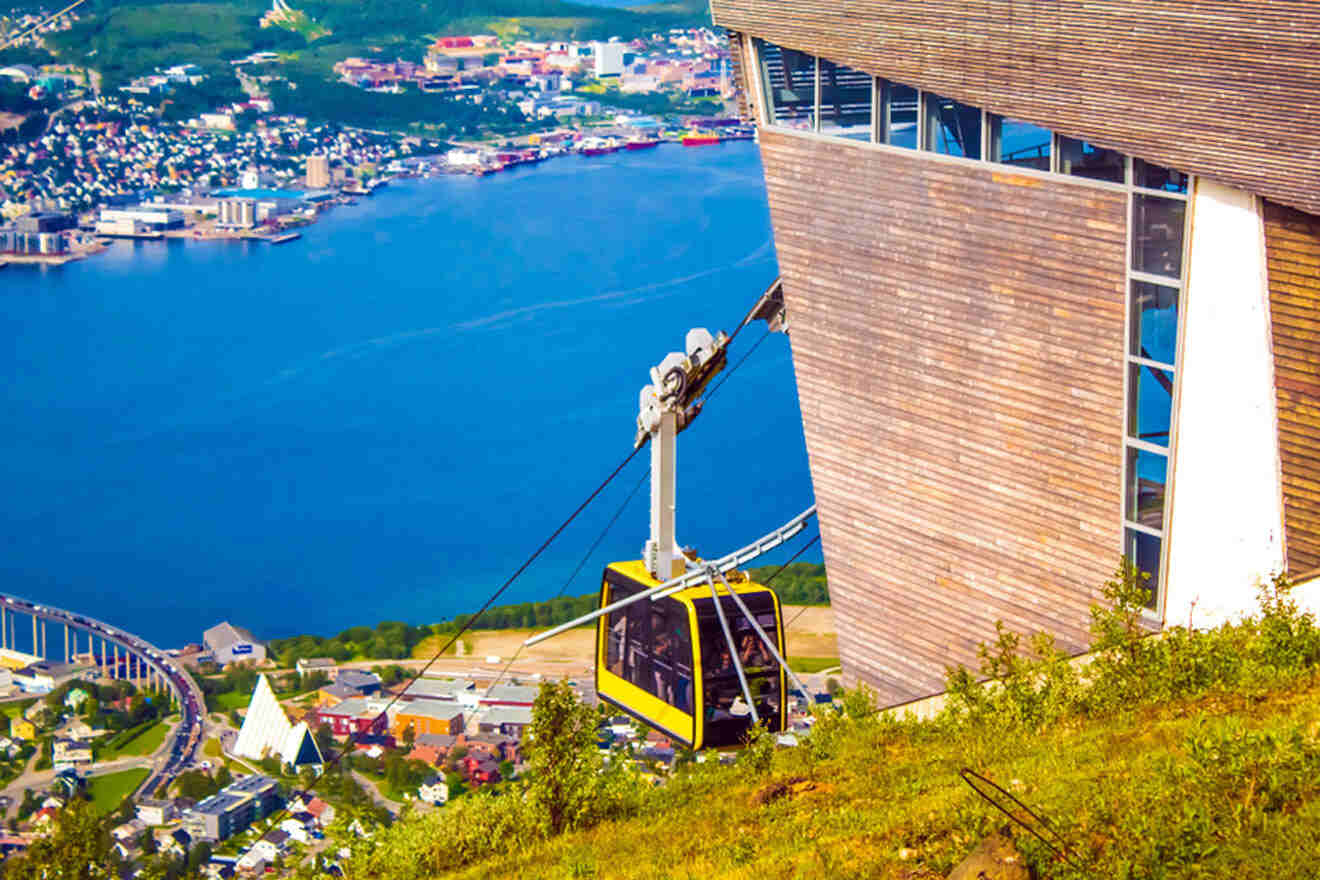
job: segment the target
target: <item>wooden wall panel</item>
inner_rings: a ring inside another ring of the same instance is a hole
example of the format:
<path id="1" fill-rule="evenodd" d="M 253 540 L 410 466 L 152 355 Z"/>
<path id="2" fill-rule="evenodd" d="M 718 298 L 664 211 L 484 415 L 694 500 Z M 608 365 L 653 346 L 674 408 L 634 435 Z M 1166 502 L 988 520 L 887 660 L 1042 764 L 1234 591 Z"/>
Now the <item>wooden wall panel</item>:
<path id="1" fill-rule="evenodd" d="M 735 100 L 738 116 L 745 122 L 754 122 L 753 116 L 748 96 L 747 83 L 744 68 L 744 55 L 745 51 L 743 37 L 735 32 L 728 32 L 728 36 L 733 76 L 738 88 Z"/>
<path id="2" fill-rule="evenodd" d="M 1320 571 L 1320 218 L 1266 202 L 1265 221 L 1268 276 L 1275 371 L 1288 573 L 1295 576 Z"/>
<path id="3" fill-rule="evenodd" d="M 1302 0 L 1089 0 L 1085 3 L 1030 0 L 712 0 L 713 17 L 719 25 L 1030 122 L 1183 171 L 1205 175 L 1313 213 L 1320 213 L 1320 2 Z"/>
<path id="4" fill-rule="evenodd" d="M 992 639 L 997 619 L 1022 632 L 1049 630 L 1066 650 L 1080 651 L 1088 640 L 1089 605 L 1116 565 L 1121 547 L 1125 194 L 937 159 L 931 156 L 761 130 L 762 154 L 789 320 L 796 373 L 845 676 L 872 685 L 887 705 L 941 691 L 946 665 L 977 666 L 977 643 Z"/>

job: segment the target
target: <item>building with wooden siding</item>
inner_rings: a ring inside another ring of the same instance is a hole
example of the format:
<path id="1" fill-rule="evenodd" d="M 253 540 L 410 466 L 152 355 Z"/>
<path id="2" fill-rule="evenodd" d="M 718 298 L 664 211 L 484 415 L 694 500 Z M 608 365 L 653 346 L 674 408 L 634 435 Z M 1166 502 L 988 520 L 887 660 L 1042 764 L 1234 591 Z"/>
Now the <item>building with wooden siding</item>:
<path id="1" fill-rule="evenodd" d="M 1066 651 L 1086 649 L 1090 605 L 1125 555 L 1150 574 L 1152 626 L 1213 625 L 1254 610 L 1257 583 L 1282 570 L 1304 583 L 1320 574 L 1320 69 L 1320 7 L 1309 0 L 1108 0 L 1080 5 L 1009 0 L 712 0 L 715 23 L 729 30 L 747 112 L 757 123 L 844 672 L 892 705 L 940 691 L 949 665 L 977 666 L 976 646 L 993 638 L 997 620 L 1020 632 L 1049 631 Z"/>

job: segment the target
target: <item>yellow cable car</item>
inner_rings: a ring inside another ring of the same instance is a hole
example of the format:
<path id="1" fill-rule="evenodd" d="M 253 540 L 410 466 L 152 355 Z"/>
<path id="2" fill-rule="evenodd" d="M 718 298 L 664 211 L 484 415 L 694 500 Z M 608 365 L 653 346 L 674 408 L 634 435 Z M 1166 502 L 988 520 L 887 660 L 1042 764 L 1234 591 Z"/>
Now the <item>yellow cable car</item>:
<path id="1" fill-rule="evenodd" d="M 599 698 L 693 749 L 738 745 L 753 723 L 735 665 L 740 662 L 759 718 L 774 732 L 785 729 L 788 697 L 785 670 L 778 664 L 734 600 L 721 588 L 720 601 L 736 651 L 736 664 L 707 582 L 657 600 L 643 599 L 598 617 L 595 682 Z M 784 657 L 784 635 L 779 601 L 773 590 L 753 582 L 731 580 L 729 586 L 747 607 L 780 655 Z M 659 585 L 641 560 L 613 563 L 604 570 L 600 608 Z"/>

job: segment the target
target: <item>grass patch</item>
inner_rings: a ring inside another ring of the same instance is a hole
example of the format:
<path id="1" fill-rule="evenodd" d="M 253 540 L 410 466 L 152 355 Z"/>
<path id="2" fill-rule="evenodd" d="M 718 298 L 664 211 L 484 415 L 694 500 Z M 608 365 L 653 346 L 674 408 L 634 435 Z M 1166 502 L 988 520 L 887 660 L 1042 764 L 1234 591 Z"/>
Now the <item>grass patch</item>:
<path id="1" fill-rule="evenodd" d="M 218 710 L 226 713 L 234 709 L 244 709 L 250 704 L 251 694 L 240 692 L 227 692 L 212 696 L 212 705 Z"/>
<path id="2" fill-rule="evenodd" d="M 30 699 L 0 703 L 0 711 L 6 718 L 10 719 L 21 716 L 24 711 L 36 702 L 35 698 Z"/>
<path id="3" fill-rule="evenodd" d="M 152 754 L 161 746 L 168 732 L 168 727 L 163 721 L 156 721 L 122 733 L 122 739 L 119 734 L 107 741 L 105 745 L 98 749 L 98 761 L 105 761 L 127 756 L 144 756 Z"/>
<path id="4" fill-rule="evenodd" d="M 223 751 L 220 741 L 216 738 L 209 738 L 203 746 L 203 753 L 209 757 L 219 758 L 223 758 Z"/>
<path id="5" fill-rule="evenodd" d="M 149 776 L 149 769 L 139 768 L 101 776 L 94 777 L 88 781 L 87 790 L 91 797 L 93 808 L 98 815 L 106 815 L 117 807 L 125 797 L 134 791 Z"/>
<path id="6" fill-rule="evenodd" d="M 789 659 L 789 666 L 795 672 L 803 674 L 816 673 L 840 666 L 840 661 L 838 657 L 794 657 Z"/>
<path id="7" fill-rule="evenodd" d="M 452 638 L 452 634 L 445 633 L 427 636 L 414 647 L 410 659 L 428 660 L 435 656 L 437 651 Z M 463 637 L 447 648 L 442 656 L 448 657 L 459 656 L 458 651 L 461 644 L 463 656 L 471 656 L 474 644 L 467 637 Z"/>

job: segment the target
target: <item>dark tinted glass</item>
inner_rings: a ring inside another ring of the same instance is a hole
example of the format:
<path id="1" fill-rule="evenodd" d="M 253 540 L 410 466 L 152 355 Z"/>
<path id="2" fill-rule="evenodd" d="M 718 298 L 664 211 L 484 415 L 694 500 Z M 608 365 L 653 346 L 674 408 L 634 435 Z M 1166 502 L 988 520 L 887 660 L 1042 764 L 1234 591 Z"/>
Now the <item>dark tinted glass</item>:
<path id="1" fill-rule="evenodd" d="M 792 49 L 785 49 L 763 41 L 758 41 L 759 54 L 769 117 L 772 124 L 803 129 L 811 129 L 815 100 L 815 57 Z"/>
<path id="2" fill-rule="evenodd" d="M 1092 179 L 1121 183 L 1125 182 L 1125 156 L 1119 152 L 1096 147 L 1086 142 L 1065 137 L 1060 137 L 1058 146 L 1059 150 L 1059 169 L 1061 173 Z"/>
<path id="3" fill-rule="evenodd" d="M 1148 163 L 1143 160 L 1134 158 L 1133 163 L 1134 185 L 1139 187 L 1177 193 L 1187 193 L 1188 176 L 1181 172 Z"/>
<path id="4" fill-rule="evenodd" d="M 1127 468 L 1126 517 L 1128 521 L 1138 523 L 1152 529 L 1161 530 L 1163 525 L 1165 491 L 1168 458 L 1164 455 L 1129 447 L 1127 454 Z"/>
<path id="5" fill-rule="evenodd" d="M 1131 363 L 1129 367 L 1130 373 L 1128 430 L 1130 436 L 1155 445 L 1167 447 L 1169 443 L 1173 381 L 1173 374 L 1169 371 Z"/>
<path id="6" fill-rule="evenodd" d="M 1133 529 L 1127 529 L 1125 535 L 1125 546 L 1124 555 L 1142 572 L 1150 576 L 1143 583 L 1150 592 L 1150 597 L 1146 607 L 1155 608 L 1159 585 L 1159 570 L 1162 539 Z"/>
<path id="7" fill-rule="evenodd" d="M 667 598 L 656 602 L 640 601 L 609 614 L 606 644 L 606 666 L 609 671 L 684 711 L 691 712 L 693 703 L 693 657 L 689 619 L 686 608 L 676 600 Z M 640 588 L 610 582 L 609 603 L 637 593 Z"/>
<path id="8" fill-rule="evenodd" d="M 1182 257 L 1186 204 L 1184 200 L 1136 193 L 1133 197 L 1132 251 L 1132 270 L 1175 278 L 1181 277 Z"/>
<path id="9" fill-rule="evenodd" d="M 1178 303 L 1179 291 L 1175 288 L 1142 281 L 1133 281 L 1131 289 L 1131 310 L 1130 355 L 1173 365 L 1175 363 L 1178 327 Z"/>
<path id="10" fill-rule="evenodd" d="M 819 72 L 821 101 L 819 111 L 820 131 L 849 138 L 869 141 L 871 137 L 871 107 L 873 96 L 873 78 L 868 74 L 821 59 Z"/>
<path id="11" fill-rule="evenodd" d="M 708 745 L 730 745 L 739 742 L 752 722 L 745 705 L 733 658 L 737 657 L 743 668 L 757 711 L 773 730 L 777 730 L 782 696 L 779 685 L 779 672 L 771 655 L 731 598 L 722 595 L 721 600 L 733 637 L 735 652 L 731 653 L 711 600 L 698 600 L 697 605 L 702 655 L 705 738 Z M 773 639 L 778 640 L 778 629 L 773 609 L 773 600 L 764 593 L 741 596 L 764 631 Z"/>
<path id="12" fill-rule="evenodd" d="M 894 83 L 885 83 L 883 90 L 885 106 L 883 142 L 891 145 L 913 149 L 917 148 L 918 110 L 918 91 L 911 87 Z"/>
<path id="13" fill-rule="evenodd" d="M 927 92 L 924 98 L 926 113 L 926 148 L 934 152 L 977 159 L 981 158 L 981 112 L 979 108 L 968 106 Z"/>
<path id="14" fill-rule="evenodd" d="M 990 116 L 990 160 L 1006 164 L 1046 171 L 1052 167 L 1050 161 L 1052 136 L 1049 130 L 1028 123 L 997 116 Z"/>

